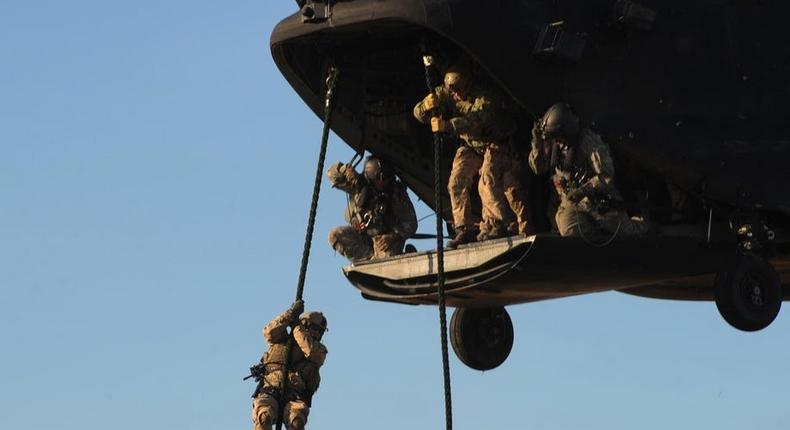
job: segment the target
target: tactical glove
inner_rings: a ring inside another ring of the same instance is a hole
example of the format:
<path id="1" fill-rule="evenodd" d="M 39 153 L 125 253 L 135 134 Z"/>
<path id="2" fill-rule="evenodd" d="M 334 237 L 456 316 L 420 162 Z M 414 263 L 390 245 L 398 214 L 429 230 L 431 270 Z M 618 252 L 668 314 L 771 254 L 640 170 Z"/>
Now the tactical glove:
<path id="1" fill-rule="evenodd" d="M 431 129 L 433 133 L 450 133 L 453 129 L 452 124 L 448 121 L 443 120 L 437 117 L 433 117 L 431 120 Z"/>
<path id="2" fill-rule="evenodd" d="M 327 174 L 328 179 L 329 178 L 330 182 L 333 186 L 337 184 L 341 183 L 345 181 L 345 175 L 346 165 L 342 163 L 335 163 L 328 169 Z"/>
<path id="3" fill-rule="evenodd" d="M 536 121 L 533 126 L 531 133 L 532 133 L 532 138 L 531 142 L 533 147 L 536 148 L 540 147 L 543 143 L 542 132 L 539 121 Z"/>
<path id="4" fill-rule="evenodd" d="M 430 111 L 436 109 L 439 105 L 439 101 L 437 96 L 433 93 L 431 93 L 423 99 L 422 103 L 424 111 Z"/>
<path id="5" fill-rule="evenodd" d="M 296 300 L 291 306 L 289 309 L 289 313 L 290 313 L 292 318 L 295 319 L 304 311 L 304 304 L 303 300 Z"/>

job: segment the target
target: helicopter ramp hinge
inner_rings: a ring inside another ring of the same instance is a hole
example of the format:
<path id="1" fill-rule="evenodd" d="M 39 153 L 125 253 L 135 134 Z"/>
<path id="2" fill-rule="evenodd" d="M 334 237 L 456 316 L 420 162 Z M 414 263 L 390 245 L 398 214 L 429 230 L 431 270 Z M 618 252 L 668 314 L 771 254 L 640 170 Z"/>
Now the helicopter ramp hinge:
<path id="1" fill-rule="evenodd" d="M 656 11 L 631 0 L 617 0 L 613 6 L 613 17 L 616 22 L 635 30 L 647 32 L 651 30 L 655 22 L 657 14 Z"/>
<path id="2" fill-rule="evenodd" d="M 585 39 L 569 32 L 564 27 L 564 21 L 557 22 L 545 25 L 541 30 L 536 44 L 533 51 L 533 55 L 549 58 L 554 58 L 571 62 L 577 62 L 581 59 L 586 43 Z"/>

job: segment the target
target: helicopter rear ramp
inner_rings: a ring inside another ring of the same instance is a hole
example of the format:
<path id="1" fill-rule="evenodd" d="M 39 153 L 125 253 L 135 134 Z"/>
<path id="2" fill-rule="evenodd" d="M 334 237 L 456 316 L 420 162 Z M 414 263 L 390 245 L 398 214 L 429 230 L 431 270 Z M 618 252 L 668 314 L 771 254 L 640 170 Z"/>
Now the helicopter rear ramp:
<path id="1" fill-rule="evenodd" d="M 603 291 L 616 290 L 649 297 L 682 300 L 713 300 L 713 277 L 732 253 L 731 245 L 702 243 L 697 237 L 666 235 L 618 240 L 601 247 L 578 238 L 564 238 L 554 234 L 541 234 L 527 237 L 517 236 L 463 246 L 445 252 L 446 296 L 449 305 L 459 307 L 481 307 L 502 306 Z M 352 265 L 344 268 L 344 274 L 366 299 L 411 304 L 437 304 L 436 251 L 427 251 Z"/>

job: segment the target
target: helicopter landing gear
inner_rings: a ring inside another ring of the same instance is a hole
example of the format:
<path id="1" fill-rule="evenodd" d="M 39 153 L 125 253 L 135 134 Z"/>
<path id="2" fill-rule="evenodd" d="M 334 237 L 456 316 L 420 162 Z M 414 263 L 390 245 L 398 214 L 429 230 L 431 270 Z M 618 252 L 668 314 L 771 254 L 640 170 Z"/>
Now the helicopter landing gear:
<path id="1" fill-rule="evenodd" d="M 734 328 L 744 331 L 759 331 L 772 323 L 778 314 L 782 303 L 782 289 L 779 275 L 770 263 L 761 256 L 751 253 L 739 253 L 730 268 L 718 273 L 715 280 L 715 301 L 718 309 L 723 318 Z"/>
<path id="2" fill-rule="evenodd" d="M 482 371 L 494 369 L 503 363 L 509 355 L 513 344 L 514 334 L 512 322 L 504 307 L 496 308 L 459 308 L 454 311 L 450 324 L 450 334 L 452 347 L 458 357 L 463 363 L 471 368 Z"/>

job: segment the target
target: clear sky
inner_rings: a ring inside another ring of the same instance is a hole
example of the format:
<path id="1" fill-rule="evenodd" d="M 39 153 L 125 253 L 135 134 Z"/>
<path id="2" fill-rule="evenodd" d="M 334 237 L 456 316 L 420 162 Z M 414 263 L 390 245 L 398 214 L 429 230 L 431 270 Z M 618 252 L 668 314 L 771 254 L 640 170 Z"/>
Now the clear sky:
<path id="1" fill-rule="evenodd" d="M 259 329 L 293 300 L 322 123 L 308 110 L 275 68 L 268 49 L 269 32 L 280 19 L 295 11 L 295 2 L 286 0 L 102 1 L 1 0 L 0 5 L 0 429 L 35 429 L 247 429 L 252 384 L 240 380 L 265 349 Z M 747 335 L 727 326 L 711 303 L 655 301 L 607 293 L 511 307 L 517 337 L 511 356 L 502 367 L 484 374 L 467 368 L 451 355 L 456 429 L 787 429 L 790 425 L 787 403 L 790 317 L 782 315 L 765 331 Z M 306 291 L 307 308 L 325 311 L 331 328 L 324 339 L 330 351 L 309 423 L 312 429 L 443 429 L 443 398 L 437 309 L 433 307 L 410 307 L 364 301 L 340 273 L 344 258 L 334 255 L 325 240 L 329 228 L 342 222 L 343 196 L 324 185 Z M 333 136 L 327 161 L 348 160 L 353 152 Z M 430 213 L 421 204 L 417 215 Z"/>

